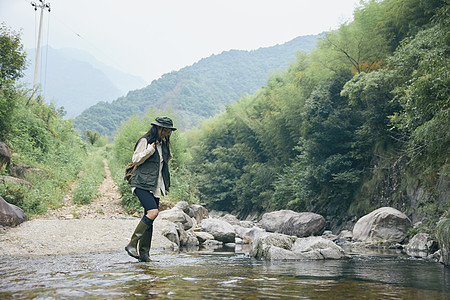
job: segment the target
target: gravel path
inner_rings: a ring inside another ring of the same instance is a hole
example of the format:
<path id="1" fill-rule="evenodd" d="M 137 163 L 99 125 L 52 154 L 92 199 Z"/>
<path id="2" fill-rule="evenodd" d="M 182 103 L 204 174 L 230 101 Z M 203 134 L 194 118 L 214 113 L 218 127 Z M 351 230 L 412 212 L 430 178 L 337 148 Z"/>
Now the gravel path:
<path id="1" fill-rule="evenodd" d="M 131 216 L 127 214 L 121 205 L 121 196 L 111 176 L 110 170 L 104 160 L 106 176 L 103 182 L 99 187 L 99 197 L 95 199 L 88 205 L 79 206 L 73 203 L 71 193 L 65 196 L 61 208 L 50 210 L 44 215 L 36 217 L 13 228 L 1 228 L 0 233 L 0 255 L 42 255 L 116 251 L 123 250 L 140 219 L 138 215 Z M 165 238 L 161 235 L 155 222 L 155 231 L 152 244 L 152 249 L 165 248 L 169 246 Z"/>

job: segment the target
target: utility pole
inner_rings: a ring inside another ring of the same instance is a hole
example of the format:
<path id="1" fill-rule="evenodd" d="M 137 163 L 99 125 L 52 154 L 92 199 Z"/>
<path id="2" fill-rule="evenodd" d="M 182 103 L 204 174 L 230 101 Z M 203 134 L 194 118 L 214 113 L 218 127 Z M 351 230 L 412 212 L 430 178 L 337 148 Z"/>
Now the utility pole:
<path id="1" fill-rule="evenodd" d="M 38 70 L 40 51 L 40 44 L 42 28 L 43 17 L 44 9 L 48 8 L 48 12 L 50 12 L 50 5 L 49 3 L 45 3 L 45 0 L 39 0 L 40 4 L 33 2 L 31 4 L 34 8 L 36 12 L 39 7 L 41 9 L 40 16 L 40 21 L 38 39 L 36 52 L 35 67 L 34 77 L 33 86 L 33 99 L 36 92 L 37 86 L 37 80 Z"/>

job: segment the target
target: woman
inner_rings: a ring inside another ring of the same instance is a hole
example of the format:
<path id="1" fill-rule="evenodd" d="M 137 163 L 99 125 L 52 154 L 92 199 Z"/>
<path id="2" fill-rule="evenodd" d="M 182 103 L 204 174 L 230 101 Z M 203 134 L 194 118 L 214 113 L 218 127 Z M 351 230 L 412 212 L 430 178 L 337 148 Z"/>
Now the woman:
<path id="1" fill-rule="evenodd" d="M 165 194 L 169 190 L 170 184 L 170 177 L 168 163 L 172 156 L 170 149 L 170 135 L 172 131 L 176 130 L 170 117 L 157 117 L 155 121 L 151 123 L 153 125 L 149 131 L 140 138 L 136 144 L 132 159 L 132 162 L 139 166 L 133 174 L 130 183 L 132 188 L 132 192 L 138 197 L 144 209 L 144 215 L 137 226 L 133 234 L 129 243 L 125 248 L 129 255 L 141 261 L 146 262 L 150 261 L 149 254 L 151 243 L 153 228 L 153 222 L 158 214 L 160 196 Z"/>

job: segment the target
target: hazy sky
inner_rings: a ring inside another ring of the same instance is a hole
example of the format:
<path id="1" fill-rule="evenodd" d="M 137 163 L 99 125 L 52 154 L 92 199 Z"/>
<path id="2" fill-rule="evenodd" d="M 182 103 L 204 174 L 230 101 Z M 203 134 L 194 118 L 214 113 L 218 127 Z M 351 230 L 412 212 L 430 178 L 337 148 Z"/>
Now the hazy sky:
<path id="1" fill-rule="evenodd" d="M 112 0 L 46 0 L 51 6 L 51 13 L 45 10 L 41 46 L 48 44 L 56 49 L 69 47 L 87 50 L 98 59 L 125 72 L 140 76 L 149 83 L 163 74 L 192 64 L 203 58 L 232 49 L 251 50 L 284 43 L 298 36 L 314 34 L 337 28 L 341 23 L 351 20 L 353 11 L 360 0 L 159 0 L 128 0 L 124 1 Z M 15 30 L 22 29 L 22 39 L 26 49 L 36 47 L 39 24 L 39 15 L 27 0 L 0 0 L 0 21 Z M 30 67 L 34 67 L 34 58 L 28 58 L 33 61 Z"/>

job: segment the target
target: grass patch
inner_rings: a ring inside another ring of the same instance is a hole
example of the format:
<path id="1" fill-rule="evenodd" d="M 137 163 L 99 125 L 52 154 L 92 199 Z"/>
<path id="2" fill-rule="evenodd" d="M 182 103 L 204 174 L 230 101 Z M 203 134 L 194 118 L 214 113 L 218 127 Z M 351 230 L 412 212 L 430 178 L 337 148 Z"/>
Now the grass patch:
<path id="1" fill-rule="evenodd" d="M 92 149 L 92 150 L 87 159 L 84 163 L 82 169 L 84 173 L 73 192 L 73 202 L 80 205 L 89 204 L 97 195 L 98 187 L 103 181 L 106 175 L 104 168 L 103 157 L 103 149 L 101 148 Z"/>

